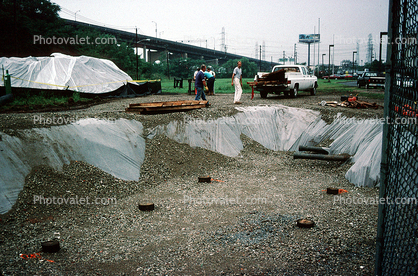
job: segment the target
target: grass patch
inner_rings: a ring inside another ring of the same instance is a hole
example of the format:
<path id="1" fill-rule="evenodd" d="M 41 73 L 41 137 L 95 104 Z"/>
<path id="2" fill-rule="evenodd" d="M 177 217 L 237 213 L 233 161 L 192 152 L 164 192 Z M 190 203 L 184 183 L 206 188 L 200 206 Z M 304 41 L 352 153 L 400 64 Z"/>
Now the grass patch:
<path id="1" fill-rule="evenodd" d="M 329 82 L 328 80 L 318 79 L 318 87 L 317 91 L 318 95 L 324 95 L 328 94 L 339 95 L 357 95 L 362 98 L 375 99 L 384 99 L 384 93 L 379 89 L 371 89 L 367 90 L 363 88 L 360 89 L 355 86 L 349 86 L 344 83 L 351 82 L 356 82 L 356 80 L 332 80 Z M 188 94 L 188 83 L 187 79 L 183 80 L 183 88 L 174 88 L 174 78 L 168 79 L 164 77 L 161 81 L 162 92 L 167 93 L 181 93 Z M 218 78 L 215 82 L 215 93 L 224 94 L 232 94 L 235 92 L 234 88 L 231 84 L 231 78 Z M 243 93 L 251 93 L 251 88 L 246 82 L 252 82 L 254 78 L 243 78 Z M 191 88 L 194 92 L 194 83 L 192 83 Z M 257 94 L 259 92 L 254 92 Z"/>
<path id="2" fill-rule="evenodd" d="M 376 99 L 384 99 L 384 93 L 376 93 L 364 92 L 360 92 L 359 94 L 358 92 L 359 99 L 363 98 Z"/>
<path id="3" fill-rule="evenodd" d="M 332 80 L 328 80 L 318 79 L 318 88 L 317 90 L 320 94 L 321 92 L 325 93 L 342 92 L 343 92 L 347 94 L 356 94 L 357 87 L 348 86 L 344 84 L 348 81 Z"/>
<path id="4" fill-rule="evenodd" d="M 183 79 L 183 88 L 174 88 L 174 77 L 169 79 L 165 78 L 161 80 L 161 84 L 162 92 L 167 93 L 188 93 L 188 88 L 189 84 L 187 79 Z M 235 92 L 234 88 L 231 84 L 231 78 L 221 78 L 216 80 L 214 85 L 215 93 L 220 93 L 231 94 Z M 243 78 L 243 93 L 251 93 L 251 87 L 246 83 L 253 81 L 253 78 Z M 191 88 L 194 92 L 194 84 L 192 81 Z"/>
<path id="5" fill-rule="evenodd" d="M 361 98 L 376 99 L 384 99 L 384 90 L 380 89 L 381 88 L 376 89 L 372 89 L 358 88 L 355 86 L 348 86 L 343 83 L 350 82 L 346 80 L 332 80 L 329 83 L 328 80 L 323 80 L 321 79 L 317 81 L 319 86 L 317 92 L 319 93 L 326 94 L 357 95 Z M 355 81 L 356 80 L 350 80 Z"/>

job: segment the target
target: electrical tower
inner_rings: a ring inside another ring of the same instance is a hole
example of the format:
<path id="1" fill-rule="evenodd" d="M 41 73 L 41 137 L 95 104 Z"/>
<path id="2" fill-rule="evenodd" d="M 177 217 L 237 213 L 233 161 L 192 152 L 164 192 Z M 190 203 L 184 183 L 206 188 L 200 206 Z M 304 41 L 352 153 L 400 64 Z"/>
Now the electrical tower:
<path id="1" fill-rule="evenodd" d="M 265 41 L 263 41 L 262 44 L 262 60 L 266 60 L 265 55 L 266 50 Z"/>
<path id="2" fill-rule="evenodd" d="M 227 46 L 226 48 L 225 37 L 225 29 L 226 28 L 222 27 L 222 39 L 221 50 L 225 50 L 224 51 L 226 54 L 226 50 Z"/>
<path id="3" fill-rule="evenodd" d="M 367 62 L 371 62 L 369 63 L 371 64 L 373 60 L 373 53 L 374 49 L 373 40 L 372 34 L 369 34 L 367 49 L 367 53 L 366 58 Z"/>

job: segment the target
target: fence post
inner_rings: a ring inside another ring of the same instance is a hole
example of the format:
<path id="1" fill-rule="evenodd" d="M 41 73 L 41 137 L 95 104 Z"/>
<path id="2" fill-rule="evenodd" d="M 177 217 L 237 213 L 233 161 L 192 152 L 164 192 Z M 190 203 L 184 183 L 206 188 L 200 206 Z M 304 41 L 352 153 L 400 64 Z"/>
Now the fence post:
<path id="1" fill-rule="evenodd" d="M 379 197 L 379 203 L 381 198 L 386 198 L 386 192 L 388 168 L 388 142 L 389 126 L 388 121 L 390 114 L 390 103 L 391 79 L 392 81 L 391 75 L 393 74 L 392 65 L 392 47 L 389 40 L 393 40 L 393 31 L 391 27 L 393 19 L 393 11 L 394 0 L 389 0 L 389 8 L 388 33 L 387 56 L 386 60 L 385 79 L 384 111 L 384 120 L 382 140 L 382 149 L 380 178 Z M 375 271 L 375 275 L 382 275 L 382 267 L 384 240 L 385 209 L 385 204 L 379 204 L 378 207 L 378 222 L 377 226 L 376 249 Z"/>

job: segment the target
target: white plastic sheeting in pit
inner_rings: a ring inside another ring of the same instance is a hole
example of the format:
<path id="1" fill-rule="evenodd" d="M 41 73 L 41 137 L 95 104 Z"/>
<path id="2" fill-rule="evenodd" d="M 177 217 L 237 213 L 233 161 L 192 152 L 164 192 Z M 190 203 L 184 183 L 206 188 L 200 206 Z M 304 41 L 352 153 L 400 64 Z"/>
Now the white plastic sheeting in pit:
<path id="1" fill-rule="evenodd" d="M 308 126 L 319 116 L 319 112 L 304 109 L 288 107 L 281 105 L 276 105 L 272 106 L 257 106 L 236 108 L 242 112 L 230 117 L 224 117 L 216 119 L 196 119 L 188 116 L 183 122 L 173 121 L 167 125 L 157 127 L 149 137 L 159 133 L 164 134 L 180 143 L 186 143 L 193 147 L 199 147 L 218 152 L 224 155 L 233 157 L 238 155 L 243 148 L 243 145 L 239 135 L 243 134 L 263 145 L 265 147 L 272 150 L 280 150 L 284 151 L 288 150 Z"/>
<path id="2" fill-rule="evenodd" d="M 133 79 L 127 74 L 121 70 L 110 60 L 96 58 L 85 56 L 70 56 L 58 53 L 54 53 L 49 57 L 35 57 L 19 58 L 15 57 L 9 58 L 4 57 L 0 58 L 0 64 L 12 76 L 11 81 L 12 87 L 20 87 L 42 89 L 67 90 L 65 89 L 86 93 L 93 93 L 97 94 L 111 92 L 116 90 Z M 3 80 L 0 80 L 0 86 L 4 86 Z"/>
<path id="3" fill-rule="evenodd" d="M 17 136 L 10 136 L 0 132 L 1 137 L 0 146 L 0 213 L 5 213 L 11 208 L 23 187 L 27 175 L 35 166 L 46 165 L 58 170 L 62 169 L 63 164 L 68 164 L 71 160 L 83 161 L 95 166 L 119 178 L 126 180 L 138 180 L 140 176 L 140 168 L 143 162 L 145 154 L 145 141 L 142 137 L 143 128 L 141 123 L 134 120 L 130 121 L 125 119 L 113 120 L 83 119 L 74 123 L 61 126 L 54 126 L 50 128 L 37 128 L 19 131 Z"/>
<path id="4" fill-rule="evenodd" d="M 379 186 L 380 175 L 381 152 L 383 125 L 380 119 L 366 119 L 348 118 L 339 114 L 331 124 L 327 125 L 324 121 L 319 118 L 308 127 L 299 138 L 295 144 L 290 149 L 297 152 L 299 145 L 315 145 L 328 139 L 333 141 L 330 146 L 330 154 L 340 154 L 345 153 L 353 156 L 350 161 L 355 163 L 348 171 L 345 176 L 349 181 L 357 186 L 361 187 L 365 186 L 370 187 Z"/>
<path id="5" fill-rule="evenodd" d="M 242 112 L 230 117 L 224 117 L 216 119 L 197 119 L 188 117 L 182 122 L 174 121 L 165 126 L 158 126 L 148 137 L 152 138 L 155 134 L 163 134 L 181 143 L 186 143 L 193 147 L 199 147 L 218 152 L 224 155 L 234 157 L 244 148 L 239 135 L 243 134 L 258 142 L 268 149 L 286 151 L 298 151 L 299 145 L 316 145 L 326 140 L 333 140 L 330 146 L 330 154 L 341 154 L 345 153 L 353 156 L 350 161 L 355 162 L 345 176 L 350 182 L 360 187 L 370 187 L 379 186 L 380 174 L 382 129 L 381 120 L 375 119 L 364 120 L 353 118 L 348 118 L 338 115 L 332 123 L 328 124 L 319 116 L 319 112 L 303 109 L 277 105 L 273 106 L 257 106 L 236 108 Z"/>

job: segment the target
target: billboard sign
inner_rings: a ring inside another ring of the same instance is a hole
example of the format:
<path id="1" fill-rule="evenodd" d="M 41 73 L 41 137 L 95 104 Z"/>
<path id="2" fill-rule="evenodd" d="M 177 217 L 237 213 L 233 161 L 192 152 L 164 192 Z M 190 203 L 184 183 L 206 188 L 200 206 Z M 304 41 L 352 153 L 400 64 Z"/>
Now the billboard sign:
<path id="1" fill-rule="evenodd" d="M 299 42 L 302 43 L 313 43 L 320 42 L 320 34 L 299 34 Z"/>

